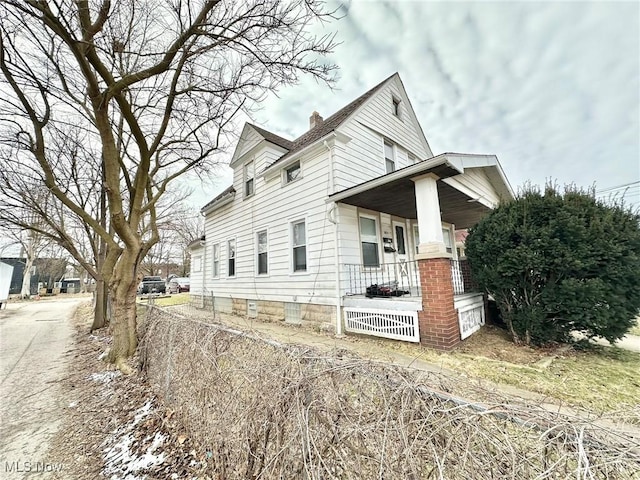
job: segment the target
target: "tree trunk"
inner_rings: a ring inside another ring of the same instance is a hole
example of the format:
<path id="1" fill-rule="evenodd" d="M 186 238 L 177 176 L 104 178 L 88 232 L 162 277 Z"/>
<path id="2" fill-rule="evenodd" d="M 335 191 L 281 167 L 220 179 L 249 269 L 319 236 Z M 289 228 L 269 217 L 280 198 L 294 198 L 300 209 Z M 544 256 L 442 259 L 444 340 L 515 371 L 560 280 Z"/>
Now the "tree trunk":
<path id="1" fill-rule="evenodd" d="M 33 266 L 34 260 L 32 254 L 27 253 L 26 261 L 23 276 L 23 280 L 21 290 L 21 298 L 29 298 L 31 294 L 31 271 Z"/>
<path id="2" fill-rule="evenodd" d="M 94 306 L 94 316 L 91 328 L 92 332 L 103 327 L 108 323 L 107 306 L 108 292 L 106 282 L 101 279 L 96 282 L 96 286 L 94 294 L 95 303 Z"/>
<path id="3" fill-rule="evenodd" d="M 140 249 L 126 248 L 115 267 L 111 280 L 109 289 L 111 310 L 110 326 L 113 338 L 112 345 L 107 359 L 116 366 L 122 373 L 127 374 L 133 373 L 133 369 L 126 362 L 129 357 L 133 356 L 137 347 L 136 299 L 137 289 L 139 281 L 137 272 L 139 267 Z"/>

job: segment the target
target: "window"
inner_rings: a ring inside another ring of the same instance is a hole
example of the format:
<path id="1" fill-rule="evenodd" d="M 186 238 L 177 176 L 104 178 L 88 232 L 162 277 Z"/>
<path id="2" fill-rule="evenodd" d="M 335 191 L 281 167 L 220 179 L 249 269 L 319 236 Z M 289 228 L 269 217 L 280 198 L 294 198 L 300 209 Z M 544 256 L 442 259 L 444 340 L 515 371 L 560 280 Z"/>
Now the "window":
<path id="1" fill-rule="evenodd" d="M 401 255 L 405 255 L 406 253 L 404 230 L 404 227 L 397 225 L 396 224 L 395 228 L 397 247 L 397 253 Z"/>
<path id="2" fill-rule="evenodd" d="M 268 274 L 268 247 L 267 232 L 268 231 L 264 230 L 257 233 L 256 237 L 257 249 L 257 272 L 259 275 Z"/>
<path id="3" fill-rule="evenodd" d="M 306 239 L 306 230 L 305 221 L 299 221 L 292 224 L 292 246 L 293 268 L 293 272 L 303 272 L 307 270 Z"/>
<path id="4" fill-rule="evenodd" d="M 442 228 L 443 239 L 444 245 L 445 243 L 446 250 L 448 253 L 452 253 L 452 245 L 451 232 L 449 228 Z"/>
<path id="5" fill-rule="evenodd" d="M 401 102 L 400 100 L 394 97 L 392 97 L 392 111 L 395 116 L 400 117 L 401 115 L 401 110 L 400 106 Z"/>
<path id="6" fill-rule="evenodd" d="M 419 229 L 418 225 L 414 225 L 413 227 L 413 231 L 415 248 L 416 253 L 419 253 L 419 246 L 420 242 L 419 233 Z"/>
<path id="7" fill-rule="evenodd" d="M 228 240 L 228 276 L 231 277 L 235 276 L 235 270 L 236 248 L 236 243 L 235 239 Z"/>
<path id="8" fill-rule="evenodd" d="M 379 255 L 378 240 L 376 220 L 373 218 L 361 217 L 360 218 L 360 234 L 362 250 L 363 265 L 369 267 L 379 267 Z"/>
<path id="9" fill-rule="evenodd" d="M 195 272 L 200 272 L 202 263 L 201 256 L 194 256 L 192 260 L 192 270 Z"/>
<path id="10" fill-rule="evenodd" d="M 395 162 L 394 149 L 393 145 L 385 141 L 384 143 L 385 163 L 386 169 L 386 173 L 392 173 L 395 169 Z"/>
<path id="11" fill-rule="evenodd" d="M 214 278 L 219 277 L 220 273 L 220 245 L 221 244 L 217 243 L 213 245 L 213 266 L 212 264 L 213 276 Z"/>
<path id="12" fill-rule="evenodd" d="M 296 180 L 301 177 L 301 173 L 300 162 L 295 163 L 285 170 L 285 183 L 287 184 L 292 182 Z"/>
<path id="13" fill-rule="evenodd" d="M 246 197 L 253 195 L 254 191 L 254 162 L 252 161 L 245 164 L 244 169 L 245 198 Z"/>

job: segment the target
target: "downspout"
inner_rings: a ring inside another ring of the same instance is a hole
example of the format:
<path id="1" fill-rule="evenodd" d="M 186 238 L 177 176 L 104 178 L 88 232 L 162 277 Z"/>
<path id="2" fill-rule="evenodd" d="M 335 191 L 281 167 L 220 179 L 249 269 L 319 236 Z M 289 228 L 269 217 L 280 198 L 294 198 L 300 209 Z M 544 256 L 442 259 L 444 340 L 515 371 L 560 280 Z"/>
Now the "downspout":
<path id="1" fill-rule="evenodd" d="M 332 202 L 331 206 L 327 213 L 327 218 L 334 226 L 334 266 L 336 278 L 335 279 L 336 322 L 335 326 L 336 336 L 343 335 L 341 300 L 340 275 L 339 240 L 339 212 L 336 203 Z M 325 140 L 323 143 L 329 152 L 329 190 L 330 194 L 335 193 L 334 172 L 334 156 L 333 147 Z"/>

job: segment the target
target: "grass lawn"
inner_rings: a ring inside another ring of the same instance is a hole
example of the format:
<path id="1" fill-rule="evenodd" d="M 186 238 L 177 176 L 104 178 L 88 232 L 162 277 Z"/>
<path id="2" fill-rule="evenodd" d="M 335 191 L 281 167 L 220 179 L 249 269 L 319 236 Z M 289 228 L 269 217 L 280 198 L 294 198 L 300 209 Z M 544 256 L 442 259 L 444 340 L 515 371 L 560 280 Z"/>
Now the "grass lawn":
<path id="1" fill-rule="evenodd" d="M 638 407 L 640 400 L 640 354 L 623 350 L 619 348 L 595 346 L 585 351 L 577 351 L 567 346 L 545 349 L 519 347 L 513 344 L 505 331 L 495 327 L 485 327 L 452 352 L 440 354 L 429 350 L 430 360 L 456 371 L 495 382 L 511 385 L 559 399 L 569 404 L 598 413 L 635 409 L 635 423 L 640 423 L 640 414 Z"/>
<path id="2" fill-rule="evenodd" d="M 165 307 L 166 306 L 172 306 L 186 304 L 189 302 L 190 295 L 187 291 L 183 293 L 174 294 L 170 294 L 163 296 L 157 297 L 154 301 L 156 305 Z M 138 297 L 137 302 L 140 303 L 146 304 L 147 300 L 146 296 Z"/>

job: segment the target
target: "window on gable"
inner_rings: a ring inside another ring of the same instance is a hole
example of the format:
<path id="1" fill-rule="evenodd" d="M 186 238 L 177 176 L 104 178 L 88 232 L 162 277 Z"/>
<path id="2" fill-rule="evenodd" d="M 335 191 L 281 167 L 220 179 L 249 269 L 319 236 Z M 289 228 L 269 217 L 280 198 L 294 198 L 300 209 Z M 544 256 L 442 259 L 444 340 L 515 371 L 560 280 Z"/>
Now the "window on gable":
<path id="1" fill-rule="evenodd" d="M 380 267 L 379 256 L 379 246 L 376 219 L 360 216 L 360 236 L 362 252 L 363 265 L 369 267 Z"/>
<path id="2" fill-rule="evenodd" d="M 257 252 L 257 272 L 259 275 L 268 274 L 268 243 L 267 230 L 263 230 L 256 234 Z"/>
<path id="3" fill-rule="evenodd" d="M 400 117 L 401 115 L 401 101 L 395 97 L 392 97 L 392 111 L 395 116 Z"/>
<path id="4" fill-rule="evenodd" d="M 292 244 L 293 272 L 303 272 L 307 270 L 306 227 L 304 220 L 292 223 Z"/>
<path id="5" fill-rule="evenodd" d="M 236 244 L 235 239 L 230 239 L 232 240 L 228 240 L 228 276 L 231 277 L 235 276 Z"/>
<path id="6" fill-rule="evenodd" d="M 395 171 L 395 157 L 394 146 L 385 140 L 384 144 L 385 164 L 386 169 L 386 173 L 390 173 Z"/>
<path id="7" fill-rule="evenodd" d="M 213 277 L 216 278 L 220 276 L 220 245 L 221 244 L 217 243 L 213 245 Z"/>
<path id="8" fill-rule="evenodd" d="M 245 197 L 253 195 L 254 191 L 254 162 L 252 161 L 245 164 L 244 169 L 244 177 L 245 193 Z"/>
<path id="9" fill-rule="evenodd" d="M 296 180 L 301 177 L 301 171 L 300 162 L 296 162 L 285 170 L 285 183 L 287 184 L 292 182 Z"/>

